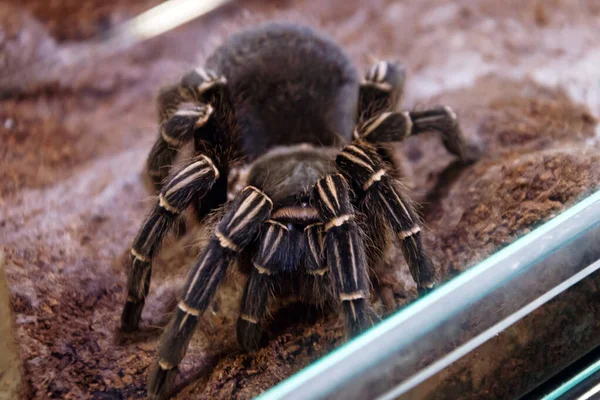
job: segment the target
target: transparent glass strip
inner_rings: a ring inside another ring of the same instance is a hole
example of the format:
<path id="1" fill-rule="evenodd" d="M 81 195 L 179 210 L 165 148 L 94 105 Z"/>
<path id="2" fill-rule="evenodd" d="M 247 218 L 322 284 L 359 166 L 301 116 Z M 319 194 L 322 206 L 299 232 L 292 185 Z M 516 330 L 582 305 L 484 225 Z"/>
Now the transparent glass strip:
<path id="1" fill-rule="evenodd" d="M 410 354 L 411 347 L 436 328 L 465 310 L 503 285 L 510 282 L 542 261 L 550 254 L 591 229 L 600 222 L 600 192 L 596 192 L 560 215 L 455 278 L 427 296 L 418 300 L 363 334 L 260 396 L 260 400 L 322 398 L 338 393 L 341 386 L 356 387 L 358 378 L 393 356 L 396 363 L 416 364 L 414 353 Z M 399 354 L 404 351 L 409 352 L 406 357 Z M 350 389 L 346 388 L 344 395 L 348 395 Z"/>
<path id="2" fill-rule="evenodd" d="M 560 386 L 550 393 L 543 397 L 543 400 L 554 400 L 558 399 L 563 395 L 575 387 L 583 381 L 599 371 L 600 371 L 600 359 L 566 382 Z M 597 385 L 588 392 L 589 392 L 595 389 L 600 389 L 599 385 Z"/>
<path id="3" fill-rule="evenodd" d="M 379 397 L 378 400 L 393 400 L 415 387 L 442 370 L 514 324 L 547 302 L 588 276 L 600 269 L 600 260 L 596 262 L 560 284 L 509 316 L 466 343 L 411 377 L 384 395 Z"/>

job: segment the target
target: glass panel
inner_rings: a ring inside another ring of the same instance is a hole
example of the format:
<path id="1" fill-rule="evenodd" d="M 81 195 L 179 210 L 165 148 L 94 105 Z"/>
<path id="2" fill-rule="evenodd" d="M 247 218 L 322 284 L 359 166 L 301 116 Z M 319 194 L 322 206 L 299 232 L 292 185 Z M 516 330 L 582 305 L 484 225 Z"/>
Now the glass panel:
<path id="1" fill-rule="evenodd" d="M 425 398 L 432 390 L 436 390 L 436 398 L 456 398 L 465 388 L 460 386 L 438 387 L 456 382 L 432 379 L 427 381 L 505 330 L 553 298 L 592 274 L 600 267 L 600 262 L 595 262 L 600 256 L 600 191 L 446 284 L 424 298 L 420 299 L 356 339 L 261 396 L 260 400 L 315 398 L 361 399 L 368 398 Z M 493 398 L 521 395 L 538 382 L 511 382 L 511 393 L 501 390 L 497 393 L 487 393 Z M 487 365 L 487 367 L 501 369 L 501 365 Z M 532 364 L 531 368 L 548 367 Z"/>

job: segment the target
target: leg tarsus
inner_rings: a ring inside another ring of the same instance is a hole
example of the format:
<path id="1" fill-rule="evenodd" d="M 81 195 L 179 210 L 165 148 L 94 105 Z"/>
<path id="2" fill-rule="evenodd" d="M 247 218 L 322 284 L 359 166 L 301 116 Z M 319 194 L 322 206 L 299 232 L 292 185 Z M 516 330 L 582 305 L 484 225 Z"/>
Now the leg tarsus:
<path id="1" fill-rule="evenodd" d="M 368 303 L 367 299 L 357 299 L 359 300 L 344 301 L 343 304 L 347 321 L 349 336 L 352 338 L 358 336 L 381 320 L 381 319 Z"/>
<path id="2" fill-rule="evenodd" d="M 436 273 L 435 268 L 431 259 L 422 246 L 421 233 L 417 232 L 407 237 L 401 238 L 402 250 L 406 261 L 409 266 L 410 272 L 417 285 L 418 290 L 430 290 L 435 286 L 436 278 Z"/>
<path id="3" fill-rule="evenodd" d="M 268 297 L 272 290 L 273 283 L 272 271 L 267 268 L 274 266 L 264 258 L 265 251 L 273 250 L 271 254 L 286 250 L 286 245 L 281 246 L 282 242 L 287 242 L 287 240 L 281 240 L 286 231 L 277 225 L 271 224 L 264 224 L 268 226 L 267 234 L 262 237 L 260 249 L 256 256 L 252 271 L 245 288 L 242 301 L 241 312 L 237 322 L 237 327 L 236 332 L 239 345 L 246 351 L 252 351 L 260 347 L 263 342 L 263 330 L 261 326 L 261 320 L 266 312 L 268 301 Z M 268 233 L 278 232 L 281 236 L 270 234 Z M 279 240 L 273 238 L 277 236 Z"/>
<path id="4" fill-rule="evenodd" d="M 121 331 L 128 333 L 133 332 L 137 330 L 141 319 L 141 315 L 145 304 L 145 299 L 142 299 L 136 302 L 128 300 L 125 305 L 121 317 Z"/>
<path id="5" fill-rule="evenodd" d="M 256 350 L 264 344 L 266 337 L 262 328 L 259 322 L 256 323 L 248 321 L 240 317 L 237 322 L 236 331 L 238 344 L 246 351 L 250 352 Z"/>
<path id="6" fill-rule="evenodd" d="M 442 140 L 444 145 L 449 152 L 459 157 L 462 163 L 467 164 L 472 163 L 481 157 L 481 149 L 474 144 L 469 144 L 465 139 L 459 124 L 458 119 L 454 111 L 448 106 L 438 106 L 436 107 L 422 111 L 412 111 L 409 113 L 413 123 L 413 127 L 412 134 L 414 135 L 429 131 L 438 131 L 442 136 Z"/>
<path id="7" fill-rule="evenodd" d="M 155 362 L 151 367 L 147 383 L 147 393 L 148 399 L 157 400 L 163 400 L 168 398 L 173 387 L 174 382 L 178 372 L 178 368 L 164 369 L 159 365 L 159 362 Z"/>
<path id="8" fill-rule="evenodd" d="M 418 287 L 417 290 L 419 297 L 422 297 L 430 293 L 435 289 L 435 285 L 429 288 L 422 287 Z"/>

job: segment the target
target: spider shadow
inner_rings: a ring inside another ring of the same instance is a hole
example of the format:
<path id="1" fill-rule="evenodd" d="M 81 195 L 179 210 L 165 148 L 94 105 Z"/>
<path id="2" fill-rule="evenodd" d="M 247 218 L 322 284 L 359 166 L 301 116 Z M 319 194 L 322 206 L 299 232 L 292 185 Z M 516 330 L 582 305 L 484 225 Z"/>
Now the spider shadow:
<path id="1" fill-rule="evenodd" d="M 124 332 L 119 329 L 116 330 L 114 336 L 114 341 L 117 346 L 121 346 L 146 342 L 150 340 L 157 339 L 161 336 L 164 330 L 164 327 L 158 326 L 148 326 L 146 327 L 142 327 L 134 332 Z"/>
<path id="2" fill-rule="evenodd" d="M 459 160 L 456 160 L 448 165 L 438 176 L 434 187 L 427 194 L 421 204 L 422 204 L 421 213 L 427 218 L 430 214 L 434 212 L 438 206 L 439 199 L 447 196 L 451 188 L 465 170 L 469 167 L 475 164 L 475 162 L 464 163 Z"/>
<path id="3" fill-rule="evenodd" d="M 303 303 L 299 301 L 283 306 L 275 312 L 267 330 L 268 335 L 263 338 L 263 341 L 269 341 L 274 339 L 284 333 L 288 332 L 292 329 L 300 329 L 306 326 L 311 326 L 316 324 L 320 320 L 326 317 L 332 310 L 327 306 L 319 306 L 312 304 Z"/>
<path id="4" fill-rule="evenodd" d="M 169 398 L 173 397 L 180 393 L 185 389 L 203 380 L 208 380 L 211 374 L 216 367 L 218 363 L 223 357 L 227 356 L 236 355 L 235 351 L 231 349 L 223 349 L 223 350 L 209 357 L 203 358 L 203 363 L 201 367 L 192 369 L 194 371 L 183 371 L 179 370 L 178 377 L 175 382 L 173 387 L 169 393 Z M 207 382 L 202 382 L 201 385 L 205 386 Z"/>

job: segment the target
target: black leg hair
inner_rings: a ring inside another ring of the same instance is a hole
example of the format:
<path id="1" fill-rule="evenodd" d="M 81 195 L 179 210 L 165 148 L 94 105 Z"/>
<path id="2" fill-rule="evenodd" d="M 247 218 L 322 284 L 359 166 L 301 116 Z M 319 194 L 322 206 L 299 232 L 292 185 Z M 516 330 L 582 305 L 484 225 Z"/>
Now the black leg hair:
<path id="1" fill-rule="evenodd" d="M 442 141 L 449 152 L 459 157 L 462 162 L 467 163 L 476 160 L 479 156 L 479 150 L 474 146 L 467 144 L 462 132 L 456 115 L 449 106 L 442 106 L 423 111 L 385 112 L 375 116 L 359 125 L 354 132 L 354 138 L 363 140 L 375 145 L 385 143 L 402 141 L 409 136 L 431 131 L 438 131 L 442 136 Z"/>
<path id="2" fill-rule="evenodd" d="M 202 154 L 174 173 L 169 181 L 160 192 L 158 203 L 145 220 L 131 248 L 131 267 L 128 279 L 128 296 L 123 310 L 121 322 L 123 332 L 137 329 L 150 284 L 152 259 L 156 255 L 162 240 L 179 216 L 194 198 L 203 197 L 211 188 L 215 181 L 219 178 L 220 172 L 209 157 Z"/>
<path id="3" fill-rule="evenodd" d="M 210 303 L 219 284 L 229 264 L 255 237 L 264 221 L 268 218 L 272 209 L 272 200 L 256 188 L 249 186 L 243 189 L 228 207 L 208 244 L 203 250 L 190 272 L 180 300 L 172 318 L 163 335 L 159 349 L 157 363 L 151 371 L 148 381 L 148 394 L 150 398 L 161 399 L 168 395 L 179 364 L 183 358 L 200 316 Z"/>
<path id="4" fill-rule="evenodd" d="M 162 123 L 167 120 L 177 111 L 180 104 L 184 102 L 206 103 L 210 103 L 214 94 L 222 89 L 227 83 L 225 76 L 220 76 L 213 71 L 199 68 L 187 73 L 182 77 L 178 85 L 173 85 L 161 90 L 158 96 L 158 110 L 159 122 Z"/>
<path id="5" fill-rule="evenodd" d="M 259 248 L 252 261 L 253 268 L 246 286 L 242 302 L 241 312 L 237 324 L 237 339 L 241 347 L 248 351 L 255 350 L 260 345 L 262 337 L 261 320 L 266 310 L 269 294 L 273 292 L 274 277 L 278 272 L 280 265 L 284 262 L 291 245 L 289 230 L 285 225 L 273 220 L 267 220 L 263 226 Z"/>
<path id="6" fill-rule="evenodd" d="M 325 257 L 324 244 L 325 233 L 323 223 L 315 223 L 305 227 L 304 232 L 306 243 L 305 261 L 304 264 L 306 266 L 308 274 L 316 276 L 323 276 L 329 271 Z"/>
<path id="7" fill-rule="evenodd" d="M 420 230 L 420 220 L 414 210 L 409 198 L 404 194 L 406 190 L 400 182 L 388 174 L 381 159 L 377 154 L 375 148 L 365 142 L 356 141 L 341 152 L 336 159 L 336 163 L 342 172 L 353 181 L 355 190 L 361 199 L 361 209 L 367 213 L 367 218 L 376 221 L 381 218 L 375 213 L 381 213 L 384 219 L 388 222 L 399 239 L 412 276 L 415 281 L 420 292 L 430 290 L 435 284 L 436 275 L 434 266 L 422 245 Z"/>
<path id="8" fill-rule="evenodd" d="M 244 291 L 241 310 L 236 329 L 238 343 L 244 350 L 249 351 L 255 350 L 260 346 L 263 336 L 263 330 L 261 325 L 261 321 L 267 308 L 268 298 L 273 289 L 274 279 L 271 275 L 262 273 L 254 268 L 249 278 Z"/>
<path id="9" fill-rule="evenodd" d="M 362 237 L 356 221 L 356 217 L 350 199 L 350 190 L 344 176 L 337 174 L 321 179 L 315 186 L 314 195 L 320 214 L 325 222 L 323 227 L 325 234 L 324 245 L 327 263 L 330 267 L 331 276 L 334 286 L 334 291 L 342 305 L 345 312 L 350 335 L 354 336 L 373 324 L 376 317 L 369 304 L 369 281 Z"/>
<path id="10" fill-rule="evenodd" d="M 386 111 L 393 111 L 401 99 L 406 75 L 402 66 L 396 63 L 385 61 L 379 61 L 370 68 L 360 85 L 359 98 L 359 120 L 362 121 L 369 119 L 376 115 Z"/>
<path id="11" fill-rule="evenodd" d="M 201 129 L 207 122 L 213 112 L 213 108 L 209 105 L 201 105 L 188 110 L 180 110 L 176 112 L 167 120 L 161 124 L 159 137 L 156 141 L 147 159 L 147 170 L 149 175 L 156 190 L 160 190 L 180 148 L 186 143 L 193 139 L 193 135 L 196 129 Z"/>
<path id="12" fill-rule="evenodd" d="M 157 191 L 159 191 L 180 148 L 192 139 L 196 130 L 207 122 L 214 110 L 213 105 L 218 111 L 221 104 L 214 104 L 216 100 L 222 100 L 222 92 L 226 91 L 226 79 L 209 70 L 197 69 L 185 74 L 179 84 L 161 90 L 158 96 L 158 112 L 160 127 L 159 136 L 149 155 L 147 163 L 147 171 Z M 178 110 L 182 102 L 191 102 L 199 105 L 191 109 Z"/>

